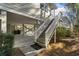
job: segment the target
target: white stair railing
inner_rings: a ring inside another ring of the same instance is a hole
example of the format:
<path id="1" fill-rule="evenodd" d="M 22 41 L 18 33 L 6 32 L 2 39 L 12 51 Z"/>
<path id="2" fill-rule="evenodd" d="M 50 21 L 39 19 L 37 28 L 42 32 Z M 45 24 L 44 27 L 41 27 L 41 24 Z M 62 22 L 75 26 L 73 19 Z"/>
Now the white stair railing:
<path id="1" fill-rule="evenodd" d="M 39 37 L 42 33 L 47 27 L 54 17 L 53 16 L 52 14 L 51 16 L 50 16 L 45 20 L 47 21 L 43 21 L 45 22 L 36 30 L 34 34 L 35 36 L 35 43 Z"/>
<path id="2" fill-rule="evenodd" d="M 46 48 L 49 43 L 54 33 L 55 28 L 56 29 L 58 22 L 60 18 L 60 14 L 59 13 L 56 17 L 55 15 L 55 18 L 51 24 L 48 28 L 45 33 L 45 39 L 46 45 L 45 43 L 46 46 Z"/>

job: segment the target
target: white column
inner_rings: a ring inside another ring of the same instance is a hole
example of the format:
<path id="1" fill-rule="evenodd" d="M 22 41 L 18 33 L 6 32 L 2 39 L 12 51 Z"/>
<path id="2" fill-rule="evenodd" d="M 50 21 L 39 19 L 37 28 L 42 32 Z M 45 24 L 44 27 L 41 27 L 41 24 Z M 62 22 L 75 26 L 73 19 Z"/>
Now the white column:
<path id="1" fill-rule="evenodd" d="M 54 43 L 56 43 L 56 30 L 55 28 L 54 35 Z M 54 19 L 56 20 L 58 19 L 55 19 L 55 7 L 54 10 Z"/>
<path id="2" fill-rule="evenodd" d="M 4 33 L 8 32 L 7 31 L 7 12 L 5 11 L 1 11 L 1 31 Z"/>
<path id="3" fill-rule="evenodd" d="M 72 33 L 73 31 L 73 24 L 71 22 L 70 26 L 71 28 L 70 29 Z"/>
<path id="4" fill-rule="evenodd" d="M 1 32 L 1 19 L 0 21 L 0 34 Z"/>
<path id="5" fill-rule="evenodd" d="M 56 43 L 56 30 L 55 28 L 54 37 L 54 43 Z"/>

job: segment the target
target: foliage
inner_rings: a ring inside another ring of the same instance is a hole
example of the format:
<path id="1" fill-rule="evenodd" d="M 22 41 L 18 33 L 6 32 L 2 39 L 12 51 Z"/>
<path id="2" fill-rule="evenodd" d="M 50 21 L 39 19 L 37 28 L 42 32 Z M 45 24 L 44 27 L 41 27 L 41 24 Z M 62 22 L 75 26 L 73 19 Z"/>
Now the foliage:
<path id="1" fill-rule="evenodd" d="M 72 8 L 74 12 L 76 10 L 77 11 L 76 18 L 78 23 L 76 24 L 79 24 L 79 3 L 70 3 L 72 4 L 68 4 L 69 8 Z M 75 10 L 74 11 L 74 9 L 75 9 Z"/>
<path id="2" fill-rule="evenodd" d="M 2 33 L 0 35 L 0 56 L 8 56 L 12 54 L 13 45 L 14 39 L 14 35 L 13 35 L 9 33 L 4 33 L 6 34 Z"/>
<path id="3" fill-rule="evenodd" d="M 58 39 L 65 38 L 66 37 L 70 37 L 71 33 L 70 30 L 65 29 L 67 28 L 62 27 L 58 27 L 56 33 Z"/>
<path id="4" fill-rule="evenodd" d="M 74 31 L 78 36 L 79 34 L 79 24 L 78 24 L 74 26 Z"/>

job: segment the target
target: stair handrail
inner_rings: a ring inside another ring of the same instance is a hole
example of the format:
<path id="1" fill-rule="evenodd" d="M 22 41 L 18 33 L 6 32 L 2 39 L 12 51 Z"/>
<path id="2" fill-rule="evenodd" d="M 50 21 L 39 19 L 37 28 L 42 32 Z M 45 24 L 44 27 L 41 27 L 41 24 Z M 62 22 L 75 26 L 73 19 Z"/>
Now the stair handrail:
<path id="1" fill-rule="evenodd" d="M 45 33 L 45 37 L 46 47 L 48 45 L 54 33 L 55 28 L 56 29 L 58 22 L 60 18 L 60 14 L 59 12 L 57 16 L 55 16 L 55 18 L 49 27 L 46 31 Z"/>
<path id="2" fill-rule="evenodd" d="M 36 38 L 40 38 L 39 37 L 46 28 L 53 18 L 54 18 L 53 15 L 49 15 L 41 26 L 36 30 L 34 34 L 35 36 L 35 41 L 38 39 Z"/>

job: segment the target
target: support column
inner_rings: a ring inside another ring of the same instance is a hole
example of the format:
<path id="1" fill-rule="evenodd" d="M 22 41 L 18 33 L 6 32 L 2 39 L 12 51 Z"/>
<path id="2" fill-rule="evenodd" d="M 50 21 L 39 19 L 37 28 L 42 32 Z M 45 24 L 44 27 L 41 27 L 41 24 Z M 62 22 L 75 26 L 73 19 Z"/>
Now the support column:
<path id="1" fill-rule="evenodd" d="M 50 17 L 52 14 L 51 9 L 50 11 Z"/>
<path id="2" fill-rule="evenodd" d="M 73 31 L 73 24 L 71 22 L 70 29 L 72 33 Z"/>
<path id="3" fill-rule="evenodd" d="M 54 43 L 56 43 L 56 30 L 55 28 L 54 39 Z"/>
<path id="4" fill-rule="evenodd" d="M 25 32 L 24 31 L 24 24 L 22 24 L 23 30 L 23 36 Z"/>
<path id="5" fill-rule="evenodd" d="M 0 34 L 1 32 L 1 19 L 0 21 Z"/>
<path id="6" fill-rule="evenodd" d="M 5 11 L 1 11 L 1 16 L 2 14 L 1 21 L 1 31 L 4 33 L 8 32 L 7 31 L 7 12 Z"/>
<path id="7" fill-rule="evenodd" d="M 54 35 L 54 43 L 56 43 L 56 30 L 55 28 Z M 56 20 L 58 19 L 55 19 L 55 7 L 54 10 L 54 19 Z"/>
<path id="8" fill-rule="evenodd" d="M 44 10 L 44 19 L 45 17 L 46 12 Z"/>
<path id="9" fill-rule="evenodd" d="M 40 18 L 44 17 L 42 16 L 43 14 L 43 12 L 41 8 L 40 12 L 41 10 L 40 15 L 41 13 Z"/>

